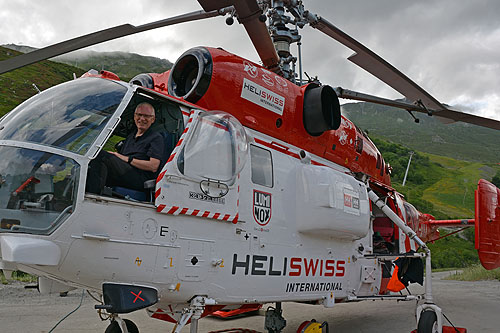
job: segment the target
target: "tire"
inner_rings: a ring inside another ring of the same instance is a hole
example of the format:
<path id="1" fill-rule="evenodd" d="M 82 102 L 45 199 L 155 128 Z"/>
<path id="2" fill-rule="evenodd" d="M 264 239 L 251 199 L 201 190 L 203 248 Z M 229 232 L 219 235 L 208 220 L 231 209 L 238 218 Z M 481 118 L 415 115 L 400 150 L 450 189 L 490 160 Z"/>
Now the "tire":
<path id="1" fill-rule="evenodd" d="M 117 321 L 113 320 L 108 326 L 105 331 L 105 333 L 122 333 L 122 331 Z M 139 331 L 135 323 L 130 320 L 126 319 L 123 319 L 126 325 L 127 329 L 129 333 L 139 333 Z"/>
<path id="2" fill-rule="evenodd" d="M 437 317 L 435 312 L 433 311 L 423 311 L 421 314 L 418 324 L 418 327 L 417 332 L 420 333 L 437 333 L 438 331 Z"/>

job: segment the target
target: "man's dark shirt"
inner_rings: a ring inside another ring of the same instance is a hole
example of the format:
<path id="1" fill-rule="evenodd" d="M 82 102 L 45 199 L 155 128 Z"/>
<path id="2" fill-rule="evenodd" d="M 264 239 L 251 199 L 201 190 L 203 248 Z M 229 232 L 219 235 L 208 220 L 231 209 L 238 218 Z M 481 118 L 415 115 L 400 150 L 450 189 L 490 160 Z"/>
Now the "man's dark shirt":
<path id="1" fill-rule="evenodd" d="M 164 140 L 162 136 L 158 132 L 154 132 L 149 129 L 142 135 L 143 136 L 135 137 L 137 130 L 130 134 L 126 139 L 122 148 L 120 152 L 122 155 L 129 156 L 139 160 L 148 160 L 151 158 L 155 158 L 162 161 L 164 152 Z M 158 169 L 156 173 L 149 172 L 151 175 L 151 179 L 155 178 L 155 176 L 160 170 Z M 160 164 L 159 168 L 162 166 Z"/>

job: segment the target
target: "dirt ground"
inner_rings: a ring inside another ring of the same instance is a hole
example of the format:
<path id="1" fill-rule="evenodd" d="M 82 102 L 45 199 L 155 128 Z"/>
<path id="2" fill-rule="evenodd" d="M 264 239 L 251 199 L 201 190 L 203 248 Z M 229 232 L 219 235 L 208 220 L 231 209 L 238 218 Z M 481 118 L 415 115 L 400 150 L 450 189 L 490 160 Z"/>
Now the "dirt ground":
<path id="1" fill-rule="evenodd" d="M 416 326 L 414 314 L 416 302 L 376 301 L 367 301 L 358 303 L 340 304 L 329 310 L 321 306 L 315 306 L 293 303 L 287 303 L 283 305 L 287 326 L 283 333 L 294 333 L 303 321 L 315 319 L 319 322 L 328 321 L 331 332 L 411 332 Z M 433 282 L 435 302 L 442 308 L 445 315 L 457 326 L 467 328 L 469 333 L 479 332 L 486 333 L 500 332 L 500 281 L 489 281 L 467 282 L 441 280 L 442 273 L 434 273 Z M 25 284 L 18 282 L 12 282 L 8 285 L 0 285 L 0 332 L 49 332 L 56 323 L 80 304 L 82 290 L 76 290 L 69 293 L 67 297 L 56 295 L 40 295 L 35 289 L 25 289 Z M 81 307 L 62 322 L 53 332 L 69 332 L 73 333 L 104 332 L 109 322 L 99 320 L 94 307 L 95 301 L 85 293 Z M 199 320 L 199 332 L 203 333 L 232 328 L 246 328 L 264 332 L 264 318 L 262 314 L 229 320 L 210 318 Z M 142 332 L 172 332 L 173 324 L 149 318 L 145 311 L 139 311 L 123 316 L 134 321 Z M 189 327 L 185 327 L 182 332 L 189 332 Z"/>

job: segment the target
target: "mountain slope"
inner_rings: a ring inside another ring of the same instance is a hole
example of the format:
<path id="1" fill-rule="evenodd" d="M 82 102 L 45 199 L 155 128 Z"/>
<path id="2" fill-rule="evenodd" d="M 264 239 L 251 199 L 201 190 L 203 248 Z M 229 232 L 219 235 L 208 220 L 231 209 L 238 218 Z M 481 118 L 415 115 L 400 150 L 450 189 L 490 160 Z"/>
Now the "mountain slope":
<path id="1" fill-rule="evenodd" d="M 84 71 L 78 68 L 64 64 L 47 61 L 43 61 L 0 75 L 0 117 L 10 111 L 16 106 L 25 100 L 37 93 L 37 89 L 32 85 L 35 84 L 38 89 L 43 90 L 66 81 L 73 79 L 73 72 L 77 77 L 82 75 Z M 0 60 L 4 60 L 10 57 L 21 54 L 19 52 L 2 47 L 0 47 Z"/>
<path id="2" fill-rule="evenodd" d="M 80 50 L 67 54 L 56 57 L 50 60 L 74 66 L 80 68 L 85 71 L 92 69 L 110 71 L 116 74 L 124 81 L 128 81 L 137 74 L 144 73 L 161 73 L 170 69 L 173 64 L 167 60 L 149 56 L 143 56 L 135 53 L 119 52 L 100 52 Z M 10 44 L 2 46 L 25 53 L 30 52 L 37 49 L 28 46 Z"/>
<path id="3" fill-rule="evenodd" d="M 435 118 L 419 113 L 415 115 L 420 119 L 420 123 L 415 123 L 409 114 L 403 110 L 369 103 L 351 103 L 342 105 L 343 112 L 346 116 L 362 129 L 368 131 L 370 135 L 374 134 L 385 137 L 391 141 L 402 144 L 412 149 L 433 154 L 451 157 L 459 160 L 478 161 L 490 163 L 500 163 L 500 131 L 463 123 L 456 123 L 445 125 Z"/>

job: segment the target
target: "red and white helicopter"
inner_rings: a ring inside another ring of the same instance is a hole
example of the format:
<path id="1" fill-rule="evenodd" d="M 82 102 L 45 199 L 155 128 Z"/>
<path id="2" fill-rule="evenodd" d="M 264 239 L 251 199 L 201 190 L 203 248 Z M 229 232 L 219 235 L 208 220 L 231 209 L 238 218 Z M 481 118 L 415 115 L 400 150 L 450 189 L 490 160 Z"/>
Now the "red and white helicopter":
<path id="1" fill-rule="evenodd" d="M 425 242 L 436 237 L 438 226 L 475 226 L 478 255 L 485 269 L 500 267 L 500 189 L 481 179 L 476 192 L 476 214 L 473 220 L 441 221 L 418 211 L 390 186 L 390 168 L 368 136 L 340 114 L 339 97 L 389 105 L 450 120 L 500 129 L 500 122 L 449 109 L 383 59 L 320 16 L 306 10 L 301 1 L 199 0 L 202 10 L 139 26 L 123 25 L 83 36 L 0 62 L 0 73 L 91 45 L 148 30 L 189 21 L 227 15 L 228 25 L 236 19 L 245 27 L 261 59 L 261 66 L 222 49 L 199 47 L 185 51 L 169 72 L 141 74 L 126 83 L 108 71 L 91 71 L 81 77 L 37 94 L 0 119 L 0 266 L 6 273 L 18 269 L 38 275 L 40 292 L 60 292 L 82 287 L 102 295 L 102 303 L 95 308 L 109 312 L 111 323 L 106 332 L 138 332 L 135 324 L 118 316 L 144 308 L 153 318 L 176 322 L 176 333 L 189 323 L 191 332 L 196 332 L 199 318 L 223 309 L 254 309 L 265 303 L 277 303 L 266 311 L 266 330 L 279 333 L 286 326 L 281 311 L 281 302 L 307 302 L 332 307 L 337 303 L 365 300 L 416 300 L 417 332 L 447 332 L 441 310 L 432 298 L 430 252 Z M 115 188 L 108 196 L 85 193 L 88 165 L 112 135 L 125 136 L 132 128 L 134 106 L 146 100 L 156 108 L 157 120 L 153 129 L 163 134 L 166 143 L 165 160 L 158 178 L 146 183 L 144 192 Z M 308 24 L 356 52 L 348 59 L 401 93 L 407 100 L 395 101 L 301 79 L 295 75 L 296 58 L 290 53 L 290 45 L 301 40 L 298 30 Z M 398 256 L 413 265 L 425 261 L 425 293 L 421 295 L 390 294 L 388 287 L 394 269 L 392 263 Z M 300 332 L 322 331 L 319 323 L 309 322 L 299 327 Z"/>

